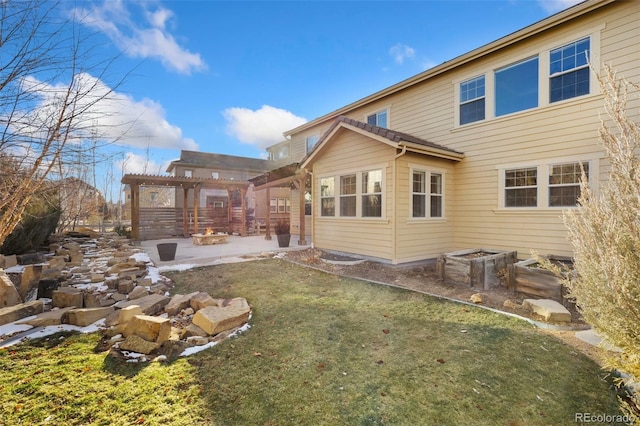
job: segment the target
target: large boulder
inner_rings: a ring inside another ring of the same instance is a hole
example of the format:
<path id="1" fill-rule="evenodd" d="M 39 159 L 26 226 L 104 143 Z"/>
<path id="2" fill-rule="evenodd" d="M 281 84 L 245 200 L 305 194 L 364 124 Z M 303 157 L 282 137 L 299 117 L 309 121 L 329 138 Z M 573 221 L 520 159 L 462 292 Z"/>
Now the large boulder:
<path id="1" fill-rule="evenodd" d="M 523 302 L 523 308 L 541 316 L 548 322 L 571 322 L 571 313 L 561 304 L 554 300 L 546 299 L 525 299 Z"/>
<path id="2" fill-rule="evenodd" d="M 43 312 L 44 304 L 42 300 L 35 300 L 33 301 L 0 309 L 0 325 L 11 323 L 30 316 L 38 314 Z"/>
<path id="3" fill-rule="evenodd" d="M 214 335 L 227 330 L 241 326 L 249 320 L 250 308 L 246 301 L 242 302 L 239 298 L 235 303 L 230 303 L 226 307 L 208 306 L 197 311 L 193 317 L 192 322 L 210 335 Z"/>
<path id="4" fill-rule="evenodd" d="M 76 308 L 70 307 L 65 308 L 56 309 L 38 314 L 34 318 L 25 320 L 17 323 L 18 324 L 25 324 L 30 325 L 34 327 L 59 325 L 64 323 L 67 315 L 67 312 Z"/>
<path id="5" fill-rule="evenodd" d="M 99 307 L 95 308 L 89 308 L 73 309 L 67 312 L 67 319 L 69 324 L 78 326 L 83 327 L 87 326 L 105 317 L 109 314 L 114 311 L 114 307 Z"/>
<path id="6" fill-rule="evenodd" d="M 127 324 L 123 331 L 124 336 L 127 337 L 134 335 L 138 336 L 149 342 L 155 342 L 160 344 L 168 340 L 171 334 L 171 324 L 170 319 L 145 315 L 135 315 Z"/>
<path id="7" fill-rule="evenodd" d="M 59 308 L 68 307 L 83 308 L 84 299 L 83 292 L 77 288 L 71 287 L 61 287 L 52 292 L 52 305 Z"/>
<path id="8" fill-rule="evenodd" d="M 122 301 L 115 304 L 115 307 L 121 309 L 132 305 L 136 305 L 140 306 L 143 314 L 150 315 L 154 315 L 162 311 L 167 304 L 169 303 L 170 299 L 169 297 L 163 295 L 153 294 L 134 300 Z"/>
<path id="9" fill-rule="evenodd" d="M 209 306 L 221 306 L 221 300 L 212 298 L 209 294 L 203 292 L 199 292 L 195 294 L 190 298 L 190 306 L 196 311 Z"/>
<path id="10" fill-rule="evenodd" d="M 167 314 L 172 316 L 176 315 L 185 309 L 190 307 L 190 301 L 193 296 L 199 293 L 191 293 L 186 295 L 178 294 L 174 295 L 164 309 Z"/>
<path id="11" fill-rule="evenodd" d="M 13 283 L 6 274 L 4 270 L 0 270 L 0 308 L 16 305 L 22 303 L 22 299 L 19 294 Z"/>

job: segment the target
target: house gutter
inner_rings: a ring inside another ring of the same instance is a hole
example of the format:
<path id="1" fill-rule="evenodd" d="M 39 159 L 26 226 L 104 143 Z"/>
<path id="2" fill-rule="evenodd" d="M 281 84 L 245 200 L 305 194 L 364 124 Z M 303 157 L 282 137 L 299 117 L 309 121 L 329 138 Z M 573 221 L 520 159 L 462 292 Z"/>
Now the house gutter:
<path id="1" fill-rule="evenodd" d="M 398 213 L 398 187 L 397 164 L 397 160 L 401 157 L 405 155 L 407 151 L 407 146 L 402 143 L 399 143 L 398 146 L 402 148 L 401 152 L 396 154 L 393 161 L 392 166 L 393 191 L 394 203 L 393 215 L 394 215 L 392 234 L 392 263 L 397 265 L 397 251 Z"/>

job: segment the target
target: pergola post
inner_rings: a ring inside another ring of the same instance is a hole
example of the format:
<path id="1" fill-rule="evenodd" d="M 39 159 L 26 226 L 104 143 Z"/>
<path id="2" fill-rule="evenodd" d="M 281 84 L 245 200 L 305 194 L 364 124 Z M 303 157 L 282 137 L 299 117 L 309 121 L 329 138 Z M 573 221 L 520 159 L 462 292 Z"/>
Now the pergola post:
<path id="1" fill-rule="evenodd" d="M 241 202 L 241 231 L 240 235 L 243 237 L 246 236 L 246 201 L 245 199 L 247 190 L 243 188 L 240 188 Z"/>
<path id="2" fill-rule="evenodd" d="M 199 212 L 198 212 L 200 193 L 200 185 L 196 185 L 194 188 L 194 234 L 198 234 L 199 233 L 198 224 L 198 218 Z"/>
<path id="3" fill-rule="evenodd" d="M 265 231 L 265 240 L 270 240 L 272 239 L 271 235 L 270 212 L 270 189 L 268 186 L 266 189 L 266 211 L 265 224 L 266 228 Z"/>
<path id="4" fill-rule="evenodd" d="M 227 232 L 228 236 L 233 234 L 233 225 L 232 227 L 233 216 L 232 211 L 233 213 L 232 206 L 232 196 L 233 190 L 229 188 L 225 188 L 227 189 L 228 198 L 227 209 L 228 227 Z"/>
<path id="5" fill-rule="evenodd" d="M 140 207 L 139 184 L 131 184 L 131 228 L 132 226 L 131 233 L 132 239 L 136 241 L 140 240 Z"/>
<path id="6" fill-rule="evenodd" d="M 300 223 L 299 227 L 300 233 L 299 238 L 298 245 L 307 245 L 306 237 L 305 204 L 305 191 L 307 178 L 307 174 L 305 172 L 297 182 L 296 180 L 296 185 L 299 192 L 299 219 Z"/>
<path id="7" fill-rule="evenodd" d="M 189 235 L 188 211 L 187 203 L 188 197 L 188 187 L 183 187 L 183 201 L 182 205 L 183 227 L 183 237 L 188 237 Z"/>

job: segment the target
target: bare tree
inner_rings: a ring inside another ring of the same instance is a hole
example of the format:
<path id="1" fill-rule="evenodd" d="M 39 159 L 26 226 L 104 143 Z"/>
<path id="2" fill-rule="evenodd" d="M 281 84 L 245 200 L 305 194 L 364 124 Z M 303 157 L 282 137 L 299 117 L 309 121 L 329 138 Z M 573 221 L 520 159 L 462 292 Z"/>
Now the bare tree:
<path id="1" fill-rule="evenodd" d="M 82 144 L 95 124 L 96 105 L 110 97 L 113 90 L 101 82 L 114 58 L 104 60 L 83 47 L 96 45 L 90 42 L 91 34 L 83 35 L 75 17 L 64 13 L 65 3 L 43 0 L 1 0 L 0 5 L 0 44 L 2 51 L 0 58 L 0 161 L 4 162 L 3 173 L 0 179 L 0 245 L 20 221 L 31 198 L 42 189 L 46 181 L 60 167 L 64 156 L 75 150 L 82 150 Z"/>

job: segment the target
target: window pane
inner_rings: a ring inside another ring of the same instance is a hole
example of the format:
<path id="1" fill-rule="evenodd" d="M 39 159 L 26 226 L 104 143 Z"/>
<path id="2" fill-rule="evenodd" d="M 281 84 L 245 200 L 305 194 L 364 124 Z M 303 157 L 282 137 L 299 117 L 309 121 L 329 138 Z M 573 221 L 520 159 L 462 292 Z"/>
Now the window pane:
<path id="1" fill-rule="evenodd" d="M 425 172 L 414 172 L 413 175 L 413 188 L 412 192 L 417 193 L 425 193 L 426 191 Z"/>
<path id="2" fill-rule="evenodd" d="M 430 216 L 433 217 L 442 217 L 442 196 L 440 195 L 432 195 L 430 201 L 431 201 L 430 210 Z"/>
<path id="3" fill-rule="evenodd" d="M 380 193 L 382 190 L 382 170 L 375 170 L 377 171 L 362 172 L 362 194 Z"/>
<path id="4" fill-rule="evenodd" d="M 426 195 L 422 194 L 413 194 L 413 200 L 412 217 L 426 217 Z"/>
<path id="5" fill-rule="evenodd" d="M 387 113 L 386 111 L 382 111 L 377 114 L 377 126 L 384 128 L 387 128 Z"/>
<path id="6" fill-rule="evenodd" d="M 377 122 L 376 114 L 372 114 L 367 117 L 367 123 L 374 126 L 378 123 Z"/>
<path id="7" fill-rule="evenodd" d="M 431 174 L 431 194 L 442 194 L 442 176 L 441 174 L 437 174 L 433 173 L 435 174 Z"/>
<path id="8" fill-rule="evenodd" d="M 324 216 L 334 216 L 335 214 L 335 199 L 333 198 L 322 198 L 321 201 L 321 215 Z"/>
<path id="9" fill-rule="evenodd" d="M 363 195 L 362 200 L 362 217 L 382 217 L 381 211 L 381 195 Z"/>
<path id="10" fill-rule="evenodd" d="M 538 58 L 536 57 L 499 70 L 495 72 L 496 116 L 499 116 L 515 112 L 532 108 L 538 106 Z"/>
<path id="11" fill-rule="evenodd" d="M 460 83 L 460 102 L 464 102 L 472 100 L 477 98 L 484 97 L 485 93 L 485 76 L 481 76 L 476 78 Z"/>
<path id="12" fill-rule="evenodd" d="M 589 93 L 589 81 L 590 77 L 588 68 L 583 68 L 560 75 L 556 77 L 552 77 L 550 81 L 550 102 L 555 102 L 587 94 Z"/>
<path id="13" fill-rule="evenodd" d="M 348 196 L 340 197 L 340 216 L 344 216 L 351 217 L 356 216 L 356 195 L 352 196 Z"/>
<path id="14" fill-rule="evenodd" d="M 537 207 L 537 188 L 527 188 L 525 189 L 507 189 L 505 192 L 505 207 Z"/>
<path id="15" fill-rule="evenodd" d="M 482 120 L 486 119 L 485 118 L 485 99 L 484 98 L 474 101 L 470 102 L 460 105 L 460 125 Z"/>
<path id="16" fill-rule="evenodd" d="M 461 125 L 485 119 L 485 102 L 484 98 L 485 94 L 485 76 L 482 76 L 460 83 L 460 123 Z"/>
<path id="17" fill-rule="evenodd" d="M 340 189 L 340 195 L 349 195 L 356 194 L 356 176 L 354 173 L 353 175 L 341 176 L 340 179 L 341 184 Z"/>
<path id="18" fill-rule="evenodd" d="M 321 181 L 321 197 L 330 196 L 334 196 L 335 192 L 334 191 L 334 178 L 332 177 L 330 178 L 322 178 Z"/>
<path id="19" fill-rule="evenodd" d="M 319 138 L 316 134 L 312 136 L 306 138 L 306 143 L 307 153 L 309 153 L 313 148 L 316 144 L 318 142 Z"/>
<path id="20" fill-rule="evenodd" d="M 554 207 L 569 207 L 578 205 L 577 200 L 580 195 L 580 185 L 572 185 L 574 186 L 569 186 L 549 187 L 549 206 Z"/>
<path id="21" fill-rule="evenodd" d="M 578 205 L 577 200 L 580 195 L 580 182 L 582 174 L 582 169 L 580 163 L 569 163 L 567 164 L 553 165 L 550 170 L 549 181 L 549 207 L 569 207 Z M 589 163 L 583 163 L 582 166 L 584 169 L 587 179 L 589 175 Z"/>

